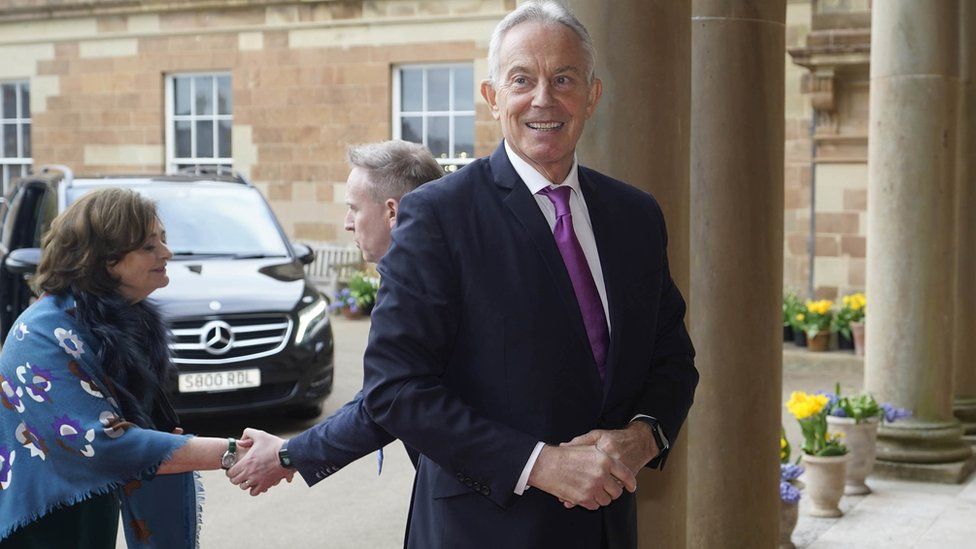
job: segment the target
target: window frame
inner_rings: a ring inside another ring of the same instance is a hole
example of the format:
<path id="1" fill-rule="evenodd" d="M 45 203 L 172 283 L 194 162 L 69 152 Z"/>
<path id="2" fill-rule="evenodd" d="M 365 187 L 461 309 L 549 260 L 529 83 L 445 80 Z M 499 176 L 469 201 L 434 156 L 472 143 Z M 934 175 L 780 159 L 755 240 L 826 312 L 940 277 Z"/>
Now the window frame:
<path id="1" fill-rule="evenodd" d="M 30 174 L 33 166 L 33 156 L 24 156 L 25 141 L 23 137 L 23 127 L 28 125 L 31 139 L 33 138 L 33 125 L 31 116 L 24 117 L 24 104 L 23 91 L 26 86 L 28 93 L 28 108 L 29 100 L 30 79 L 25 77 L 20 79 L 0 79 L 0 85 L 15 84 L 15 118 L 6 118 L 0 110 L 0 185 L 2 185 L 2 196 L 6 196 L 14 177 L 24 177 Z M 12 157 L 5 156 L 5 133 L 6 124 L 16 124 L 16 138 L 17 147 L 16 156 Z M 15 167 L 19 167 L 20 174 L 14 176 L 12 172 Z M 29 142 L 31 153 L 33 153 L 33 145 Z"/>
<path id="2" fill-rule="evenodd" d="M 448 149 L 453 156 L 455 149 L 455 119 L 460 116 L 470 116 L 472 120 L 472 136 L 476 136 L 476 127 L 477 119 L 475 106 L 476 102 L 472 104 L 472 110 L 455 110 L 454 79 L 455 71 L 450 71 L 449 84 L 449 109 L 434 111 L 426 109 L 428 100 L 426 71 L 430 69 L 459 68 L 469 68 L 474 76 L 474 61 L 456 61 L 449 62 L 396 64 L 391 67 L 392 83 L 391 133 L 393 139 L 402 139 L 402 117 L 407 116 L 420 116 L 422 120 L 422 144 L 429 148 L 427 141 L 428 118 L 432 116 L 447 116 L 449 121 L 448 128 Z M 424 69 L 422 93 L 422 107 L 420 111 L 401 111 L 401 72 L 405 69 Z M 434 157 L 442 167 L 462 166 L 472 162 L 477 158 L 474 149 L 470 157 L 449 156 L 445 158 Z M 477 82 L 472 82 L 473 90 L 477 88 Z M 475 139 L 472 139 L 472 150 L 475 146 Z"/>
<path id="3" fill-rule="evenodd" d="M 233 78 L 231 71 L 191 71 L 189 72 L 177 72 L 166 74 L 164 80 L 165 122 L 165 170 L 167 174 L 178 173 L 183 168 L 191 166 L 214 166 L 225 167 L 229 170 L 233 170 L 233 148 L 232 144 L 233 128 L 233 106 L 230 110 L 230 114 L 219 114 L 218 109 L 218 87 L 215 79 L 226 76 L 231 81 L 231 100 L 233 105 Z M 196 122 L 201 120 L 218 122 L 225 120 L 230 122 L 231 130 L 230 157 L 219 157 L 219 126 L 215 124 L 212 142 L 214 157 L 196 157 Z M 213 113 L 205 115 L 193 114 L 196 82 L 197 77 L 211 77 L 213 81 Z M 190 92 L 191 114 L 175 115 L 175 102 L 174 83 L 177 78 L 190 78 Z M 179 121 L 190 121 L 191 140 L 190 145 L 191 157 L 177 157 L 175 147 L 175 124 Z"/>

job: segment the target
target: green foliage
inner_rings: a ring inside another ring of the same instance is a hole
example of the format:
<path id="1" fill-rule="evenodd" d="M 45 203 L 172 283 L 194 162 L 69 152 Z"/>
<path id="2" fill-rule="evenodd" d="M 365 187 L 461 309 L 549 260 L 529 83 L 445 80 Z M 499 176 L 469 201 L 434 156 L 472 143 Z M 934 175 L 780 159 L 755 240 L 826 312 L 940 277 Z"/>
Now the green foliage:
<path id="1" fill-rule="evenodd" d="M 379 283 L 378 279 L 371 277 L 367 277 L 364 272 L 356 272 L 350 279 L 348 287 L 351 296 L 355 299 L 358 309 L 364 313 L 369 313 L 375 304 Z"/>
<path id="2" fill-rule="evenodd" d="M 802 330 L 804 317 L 806 312 L 806 308 L 802 300 L 794 292 L 787 292 L 784 294 L 783 307 L 783 325 L 791 327 L 795 330 Z"/>

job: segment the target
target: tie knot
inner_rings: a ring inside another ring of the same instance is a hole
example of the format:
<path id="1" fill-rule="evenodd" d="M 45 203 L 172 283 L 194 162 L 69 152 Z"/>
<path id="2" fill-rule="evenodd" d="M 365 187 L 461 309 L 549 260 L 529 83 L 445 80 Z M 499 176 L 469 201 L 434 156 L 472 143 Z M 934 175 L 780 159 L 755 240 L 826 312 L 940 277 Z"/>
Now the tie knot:
<path id="1" fill-rule="evenodd" d="M 567 185 L 562 185 L 554 188 L 548 187 L 538 192 L 547 197 L 551 201 L 555 208 L 557 217 L 570 214 L 571 213 L 569 201 L 572 189 Z"/>

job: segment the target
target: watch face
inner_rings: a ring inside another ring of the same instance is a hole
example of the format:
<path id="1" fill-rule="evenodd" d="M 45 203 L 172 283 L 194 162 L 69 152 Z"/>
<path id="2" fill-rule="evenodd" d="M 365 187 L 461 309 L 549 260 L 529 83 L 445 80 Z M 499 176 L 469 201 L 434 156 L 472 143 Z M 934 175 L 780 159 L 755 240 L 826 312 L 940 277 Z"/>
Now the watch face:
<path id="1" fill-rule="evenodd" d="M 236 455 L 229 452 L 225 452 L 221 458 L 221 464 L 222 468 L 227 469 L 233 466 L 236 462 Z"/>

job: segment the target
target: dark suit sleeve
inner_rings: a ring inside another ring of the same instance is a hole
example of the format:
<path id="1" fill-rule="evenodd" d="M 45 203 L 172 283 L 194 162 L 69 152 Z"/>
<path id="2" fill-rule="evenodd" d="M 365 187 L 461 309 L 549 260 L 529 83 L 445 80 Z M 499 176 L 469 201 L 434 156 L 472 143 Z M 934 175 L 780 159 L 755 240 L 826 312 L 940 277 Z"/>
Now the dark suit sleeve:
<path id="1" fill-rule="evenodd" d="M 670 443 L 672 448 L 693 402 L 694 392 L 700 376 L 694 365 L 695 352 L 684 322 L 686 307 L 685 302 L 671 277 L 666 252 L 667 236 L 663 215 L 655 202 L 654 212 L 660 224 L 663 245 L 661 251 L 663 267 L 661 271 L 662 289 L 657 315 L 654 351 L 650 361 L 649 372 L 635 412 L 656 418 Z M 666 451 L 647 465 L 653 468 L 662 468 L 667 458 Z"/>
<path id="2" fill-rule="evenodd" d="M 310 487 L 354 461 L 384 447 L 396 438 L 375 423 L 366 411 L 363 402 L 363 394 L 361 390 L 353 399 L 328 418 L 288 441 L 288 452 L 298 472 Z"/>
<path id="3" fill-rule="evenodd" d="M 466 404 L 446 385 L 447 369 L 458 333 L 462 307 L 459 265 L 452 257 L 436 210 L 422 193 L 410 193 L 401 201 L 391 247 L 378 266 L 382 279 L 376 307 L 373 312 L 370 339 L 365 354 L 365 398 L 367 410 L 376 422 L 474 490 L 503 507 L 512 503 L 516 483 L 538 440 L 488 417 L 490 405 L 479 411 Z"/>

